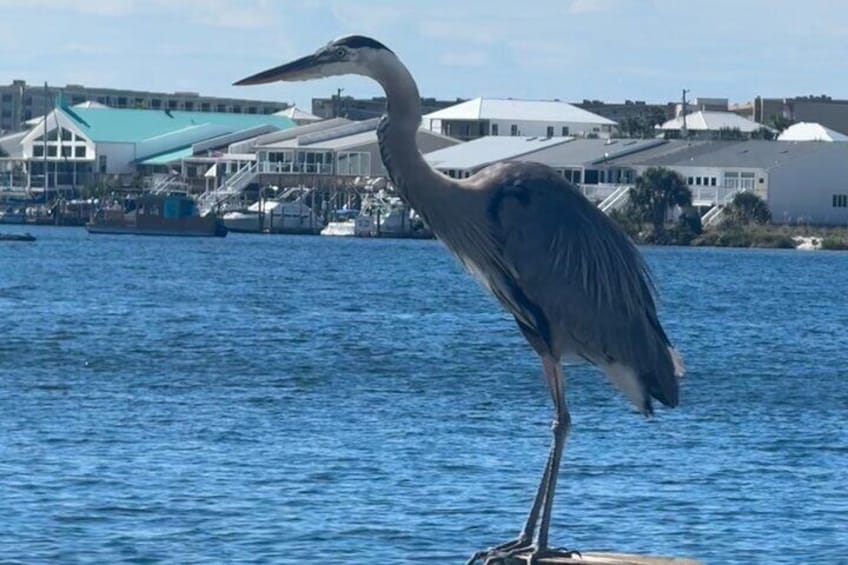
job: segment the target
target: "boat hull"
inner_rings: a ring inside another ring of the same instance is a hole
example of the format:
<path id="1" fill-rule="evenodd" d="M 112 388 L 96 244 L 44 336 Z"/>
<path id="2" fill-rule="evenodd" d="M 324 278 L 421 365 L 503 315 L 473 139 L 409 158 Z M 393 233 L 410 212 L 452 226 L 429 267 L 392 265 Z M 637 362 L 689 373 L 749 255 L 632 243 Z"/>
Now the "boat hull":
<path id="1" fill-rule="evenodd" d="M 127 235 L 165 236 L 176 237 L 225 237 L 228 230 L 216 217 L 210 216 L 198 217 L 174 219 L 160 218 L 139 218 L 138 222 L 120 221 L 98 221 L 90 222 L 85 225 L 88 232 L 92 234 Z"/>

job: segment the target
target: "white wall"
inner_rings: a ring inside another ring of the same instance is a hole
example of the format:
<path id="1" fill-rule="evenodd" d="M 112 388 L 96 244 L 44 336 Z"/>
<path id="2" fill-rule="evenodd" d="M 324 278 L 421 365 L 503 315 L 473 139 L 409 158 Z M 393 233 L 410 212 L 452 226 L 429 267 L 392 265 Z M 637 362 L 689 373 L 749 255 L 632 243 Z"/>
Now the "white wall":
<path id="1" fill-rule="evenodd" d="M 848 225 L 848 208 L 833 207 L 833 194 L 848 194 L 848 145 L 843 151 L 822 151 L 791 160 L 770 170 L 770 181 L 767 199 L 774 223 L 807 223 L 833 225 Z"/>
<path id="2" fill-rule="evenodd" d="M 102 142 L 97 144 L 96 149 L 96 156 L 94 164 L 94 170 L 95 174 L 100 172 L 99 164 L 101 156 L 106 156 L 107 163 L 106 174 L 129 174 L 135 172 L 135 166 L 133 162 L 135 159 L 135 144 L 131 143 L 106 143 Z"/>
<path id="3" fill-rule="evenodd" d="M 511 136 L 511 125 L 518 125 L 517 136 L 530 136 L 547 137 L 547 127 L 554 126 L 553 136 L 558 137 L 563 136 L 562 127 L 568 127 L 567 136 L 584 137 L 594 133 L 600 138 L 609 138 L 611 125 L 607 124 L 578 122 L 559 122 L 525 121 L 492 120 L 489 126 L 497 124 L 498 128 L 498 136 Z"/>

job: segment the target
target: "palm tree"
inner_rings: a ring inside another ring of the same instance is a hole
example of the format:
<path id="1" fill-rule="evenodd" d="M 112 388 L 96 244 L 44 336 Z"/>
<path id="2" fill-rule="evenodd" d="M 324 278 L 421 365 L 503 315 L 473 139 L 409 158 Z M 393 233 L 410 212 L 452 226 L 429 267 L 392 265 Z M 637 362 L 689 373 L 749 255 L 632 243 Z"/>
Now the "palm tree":
<path id="1" fill-rule="evenodd" d="M 684 209 L 692 206 L 692 194 L 683 177 L 675 171 L 661 167 L 651 167 L 644 171 L 636 180 L 635 186 L 631 192 L 630 202 L 639 219 L 643 222 L 649 222 L 653 226 L 655 235 L 664 233 L 666 219 L 669 211 L 675 206 L 679 206 Z"/>
<path id="2" fill-rule="evenodd" d="M 754 193 L 745 191 L 735 194 L 731 203 L 725 208 L 729 221 L 742 225 L 751 223 L 764 224 L 771 222 L 771 214 L 767 204 L 763 199 Z"/>

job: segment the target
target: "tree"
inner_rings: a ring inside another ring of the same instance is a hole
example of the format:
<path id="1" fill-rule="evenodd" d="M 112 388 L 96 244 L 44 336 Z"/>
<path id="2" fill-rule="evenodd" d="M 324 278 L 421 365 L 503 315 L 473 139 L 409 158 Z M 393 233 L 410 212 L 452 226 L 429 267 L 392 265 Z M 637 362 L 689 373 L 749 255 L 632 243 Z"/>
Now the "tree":
<path id="1" fill-rule="evenodd" d="M 777 130 L 779 132 L 783 131 L 795 123 L 794 121 L 781 115 L 775 115 L 770 118 L 769 122 L 773 129 Z"/>
<path id="2" fill-rule="evenodd" d="M 640 221 L 649 223 L 653 226 L 655 234 L 663 234 L 665 230 L 665 223 L 669 210 L 675 206 L 679 206 L 685 209 L 692 206 L 692 194 L 683 177 L 674 171 L 661 167 L 651 167 L 638 177 L 630 196 L 630 204 Z"/>
<path id="3" fill-rule="evenodd" d="M 765 224 L 771 222 L 771 213 L 765 201 L 760 197 L 752 192 L 745 191 L 735 194 L 730 204 L 726 207 L 725 211 L 728 217 L 728 220 L 738 225 L 745 225 L 750 223 Z"/>

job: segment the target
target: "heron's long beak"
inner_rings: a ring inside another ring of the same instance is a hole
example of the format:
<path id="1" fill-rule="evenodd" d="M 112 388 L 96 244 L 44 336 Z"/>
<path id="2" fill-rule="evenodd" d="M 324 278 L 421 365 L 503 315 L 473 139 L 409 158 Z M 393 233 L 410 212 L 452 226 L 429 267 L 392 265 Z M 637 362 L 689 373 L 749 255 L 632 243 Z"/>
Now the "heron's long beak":
<path id="1" fill-rule="evenodd" d="M 315 55 L 308 55 L 287 63 L 258 73 L 235 82 L 234 85 L 248 85 L 263 84 L 278 81 L 299 81 L 312 79 L 321 77 L 321 65 L 316 59 Z"/>

